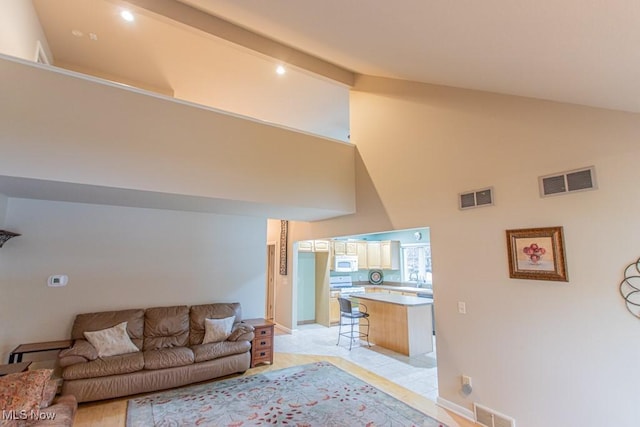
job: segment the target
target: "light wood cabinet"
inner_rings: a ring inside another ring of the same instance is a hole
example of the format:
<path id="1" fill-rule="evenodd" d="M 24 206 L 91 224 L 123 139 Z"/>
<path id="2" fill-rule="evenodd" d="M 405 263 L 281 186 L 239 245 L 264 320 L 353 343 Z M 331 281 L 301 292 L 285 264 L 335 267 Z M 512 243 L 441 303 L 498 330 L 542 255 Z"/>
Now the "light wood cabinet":
<path id="1" fill-rule="evenodd" d="M 340 293 L 332 290 L 330 298 L 330 312 L 329 319 L 331 324 L 338 324 L 340 321 L 340 309 L 338 299 Z"/>
<path id="2" fill-rule="evenodd" d="M 357 256 L 358 252 L 357 251 L 357 242 L 353 241 L 350 241 L 346 242 L 346 249 L 345 251 L 347 256 Z"/>
<path id="3" fill-rule="evenodd" d="M 356 254 L 358 258 L 358 268 L 361 269 L 368 269 L 367 245 L 367 241 L 362 241 L 360 242 L 356 242 Z"/>
<path id="4" fill-rule="evenodd" d="M 381 242 L 373 241 L 375 242 L 367 242 L 367 269 L 377 268 L 382 268 L 381 249 Z"/>
<path id="5" fill-rule="evenodd" d="M 342 255 L 346 255 L 346 242 L 344 241 L 333 241 L 333 255 L 338 255 L 338 256 Z"/>
<path id="6" fill-rule="evenodd" d="M 327 240 L 316 240 L 314 241 L 313 242 L 314 252 L 329 252 L 330 248 L 330 242 Z"/>
<path id="7" fill-rule="evenodd" d="M 298 244 L 298 252 L 313 252 L 314 248 L 314 242 L 310 240 L 306 241 L 299 241 Z"/>
<path id="8" fill-rule="evenodd" d="M 400 241 L 380 241 L 381 259 L 381 268 L 385 269 L 396 270 L 400 268 Z"/>

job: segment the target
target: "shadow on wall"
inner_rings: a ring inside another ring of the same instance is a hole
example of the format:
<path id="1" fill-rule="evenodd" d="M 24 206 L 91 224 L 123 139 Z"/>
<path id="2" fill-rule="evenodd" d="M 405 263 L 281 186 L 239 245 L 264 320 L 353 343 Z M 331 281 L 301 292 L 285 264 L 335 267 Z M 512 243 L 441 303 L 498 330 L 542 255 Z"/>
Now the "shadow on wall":
<path id="1" fill-rule="evenodd" d="M 342 216 L 337 218 L 314 222 L 312 226 L 314 236 L 329 236 L 363 234 L 375 230 L 394 230 L 392 222 L 384 205 L 376 189 L 373 181 L 369 173 L 357 147 L 355 152 L 356 194 L 356 213 Z"/>

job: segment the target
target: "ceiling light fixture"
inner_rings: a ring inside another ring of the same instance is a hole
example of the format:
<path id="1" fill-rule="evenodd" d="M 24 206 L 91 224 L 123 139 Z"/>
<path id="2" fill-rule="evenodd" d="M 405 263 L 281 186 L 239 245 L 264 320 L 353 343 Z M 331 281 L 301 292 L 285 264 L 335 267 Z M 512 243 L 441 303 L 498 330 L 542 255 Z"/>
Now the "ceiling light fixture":
<path id="1" fill-rule="evenodd" d="M 286 72 L 286 70 L 284 66 L 282 65 L 278 65 L 276 69 L 276 73 L 279 75 L 284 75 Z"/>
<path id="2" fill-rule="evenodd" d="M 82 31 L 75 29 L 71 31 L 72 35 L 76 37 L 83 37 L 84 35 Z"/>
<path id="3" fill-rule="evenodd" d="M 129 11 L 127 10 L 122 10 L 120 14 L 121 18 L 128 22 L 133 22 L 135 19 L 134 15 Z"/>

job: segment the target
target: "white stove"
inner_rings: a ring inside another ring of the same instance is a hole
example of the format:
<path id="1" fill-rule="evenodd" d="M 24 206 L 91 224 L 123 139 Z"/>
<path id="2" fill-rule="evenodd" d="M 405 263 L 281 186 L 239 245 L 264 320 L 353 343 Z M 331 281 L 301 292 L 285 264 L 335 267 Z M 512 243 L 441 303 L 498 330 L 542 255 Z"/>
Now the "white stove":
<path id="1" fill-rule="evenodd" d="M 355 294 L 365 294 L 365 288 L 361 286 L 353 286 L 353 284 L 351 276 L 331 276 L 330 281 L 330 288 L 333 290 L 339 290 L 341 296 L 347 296 Z"/>

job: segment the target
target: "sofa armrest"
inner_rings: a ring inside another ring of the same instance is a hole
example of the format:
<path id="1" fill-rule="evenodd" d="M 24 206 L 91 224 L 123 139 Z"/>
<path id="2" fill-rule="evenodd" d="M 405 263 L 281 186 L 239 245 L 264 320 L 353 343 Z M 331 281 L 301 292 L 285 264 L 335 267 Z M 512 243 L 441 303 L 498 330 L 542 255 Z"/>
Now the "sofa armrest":
<path id="1" fill-rule="evenodd" d="M 61 351 L 58 355 L 58 360 L 61 367 L 65 367 L 73 364 L 91 361 L 98 358 L 98 353 L 94 346 L 87 341 L 82 339 L 76 339 L 72 347 Z"/>
<path id="2" fill-rule="evenodd" d="M 254 336 L 254 332 L 255 328 L 251 325 L 241 322 L 237 322 L 233 327 L 230 336 L 226 339 L 229 341 L 249 341 L 253 340 Z"/>

